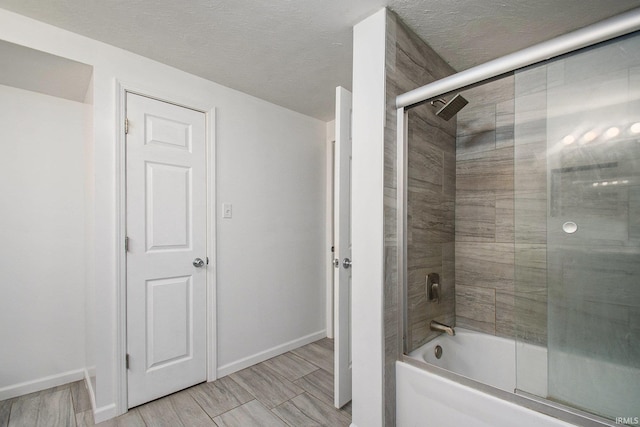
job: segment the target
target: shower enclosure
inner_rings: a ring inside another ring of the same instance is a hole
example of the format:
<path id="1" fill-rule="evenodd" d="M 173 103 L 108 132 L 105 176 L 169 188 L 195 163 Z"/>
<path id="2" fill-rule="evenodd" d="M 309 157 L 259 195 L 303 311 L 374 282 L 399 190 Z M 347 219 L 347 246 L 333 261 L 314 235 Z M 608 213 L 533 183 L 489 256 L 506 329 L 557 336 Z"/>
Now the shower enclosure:
<path id="1" fill-rule="evenodd" d="M 516 336 L 519 341 L 533 340 L 547 346 L 547 397 L 612 419 L 638 414 L 640 410 L 640 238 L 638 227 L 640 218 L 640 35 L 632 35 L 516 73 L 514 171 L 515 211 L 515 268 Z M 548 322 L 536 324 L 526 317 L 532 307 L 538 307 L 537 317 Z M 528 383 L 518 382 L 518 390 L 530 391 Z M 527 369 L 525 360 L 519 357 L 521 369 Z"/>
<path id="2" fill-rule="evenodd" d="M 442 333 L 429 327 L 432 320 L 459 329 L 500 337 L 515 351 L 513 401 L 561 417 L 564 412 L 587 425 L 640 425 L 640 198 L 640 35 L 635 27 L 591 46 L 583 42 L 581 49 L 522 61 L 522 56 L 515 58 L 510 70 L 475 77 L 475 83 L 457 84 L 455 78 L 432 84 L 421 96 L 410 93 L 398 98 L 400 175 L 398 179 L 401 196 L 398 207 L 400 246 L 398 261 L 402 286 L 404 354 L 414 354 Z M 428 101 L 457 99 L 452 108 Z M 442 106 L 451 121 L 436 114 Z M 440 357 L 447 358 L 447 349 L 439 348 Z M 639 13 L 626 14 L 637 22 Z"/>

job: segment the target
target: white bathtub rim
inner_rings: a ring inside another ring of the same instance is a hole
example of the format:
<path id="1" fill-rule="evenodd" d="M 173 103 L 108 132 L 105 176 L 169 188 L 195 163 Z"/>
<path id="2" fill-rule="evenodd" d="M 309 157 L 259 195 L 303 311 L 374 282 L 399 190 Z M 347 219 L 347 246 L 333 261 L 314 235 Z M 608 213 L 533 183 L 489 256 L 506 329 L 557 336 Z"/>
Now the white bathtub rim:
<path id="1" fill-rule="evenodd" d="M 541 346 L 516 340 L 516 339 L 499 336 L 458 327 L 455 336 L 450 336 L 442 334 L 432 339 L 409 353 L 409 356 L 479 382 L 490 385 L 508 392 L 512 392 L 518 387 L 538 396 L 547 396 L 547 367 L 546 348 Z M 481 363 L 480 367 L 476 366 L 459 354 L 449 355 L 451 346 L 455 347 L 456 351 L 471 352 L 478 358 L 474 363 Z M 444 352 L 442 362 L 434 360 L 433 349 L 438 345 L 442 345 Z M 529 364 L 534 363 L 540 370 L 522 370 L 520 362 L 525 360 Z M 461 363 L 458 368 L 451 366 L 451 361 Z M 544 352 L 542 361 L 539 353 Z"/>
<path id="2" fill-rule="evenodd" d="M 418 425 L 425 416 L 429 417 L 434 424 L 449 427 L 461 425 L 494 426 L 502 427 L 520 425 L 529 427 L 538 426 L 570 427 L 575 425 L 566 421 L 526 407 L 515 402 L 499 398 L 490 394 L 484 393 L 476 389 L 429 372 L 425 372 L 411 365 L 398 362 L 396 366 L 398 386 L 397 397 L 405 402 L 398 402 L 398 425 L 403 427 L 411 425 Z M 424 407 L 431 408 L 425 413 Z M 414 411 L 410 409 L 418 405 Z"/>
<path id="3" fill-rule="evenodd" d="M 619 427 L 621 424 L 615 424 L 610 420 L 567 406 L 550 401 L 518 390 L 511 393 L 464 376 L 407 355 L 401 355 L 401 358 L 395 363 L 405 363 L 414 367 L 442 377 L 447 380 L 458 383 L 478 391 L 509 402 L 581 427 Z"/>
<path id="4" fill-rule="evenodd" d="M 457 336 L 458 338 L 467 336 L 474 337 L 482 337 L 482 338 L 500 342 L 509 345 L 513 344 L 515 349 L 516 345 L 521 343 L 514 339 L 477 331 L 467 329 L 460 327 L 455 327 L 455 336 L 450 336 L 443 334 L 441 334 L 431 339 L 409 353 L 410 354 L 417 354 L 420 350 L 429 345 L 435 341 L 444 339 L 445 340 L 455 340 Z"/>

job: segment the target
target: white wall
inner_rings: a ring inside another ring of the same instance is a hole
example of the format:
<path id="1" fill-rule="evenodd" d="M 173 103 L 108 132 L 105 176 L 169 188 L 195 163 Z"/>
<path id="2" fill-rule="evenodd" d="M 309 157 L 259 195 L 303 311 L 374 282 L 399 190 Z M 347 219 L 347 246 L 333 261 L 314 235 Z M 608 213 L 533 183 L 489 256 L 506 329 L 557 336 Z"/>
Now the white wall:
<path id="1" fill-rule="evenodd" d="M 232 203 L 233 219 L 218 219 L 218 365 L 222 376 L 265 359 L 269 354 L 259 355 L 271 349 L 271 356 L 303 343 L 300 338 L 318 339 L 325 336 L 325 283 L 324 252 L 325 130 L 324 123 L 316 125 L 311 119 L 294 116 L 290 111 L 274 108 L 264 108 L 229 118 L 229 122 L 220 124 L 220 134 L 233 133 L 226 142 L 218 140 L 218 212 L 223 203 Z M 279 346 L 285 346 L 280 351 L 273 348 Z"/>
<path id="2" fill-rule="evenodd" d="M 323 266 L 325 181 L 324 172 L 325 123 L 232 90 L 159 63 L 4 10 L 0 10 L 0 39 L 48 52 L 94 66 L 92 167 L 94 175 L 95 202 L 92 207 L 95 239 L 95 345 L 97 421 L 108 418 L 120 412 L 116 361 L 123 356 L 116 353 L 117 314 L 116 293 L 117 288 L 115 243 L 116 235 L 116 81 L 120 80 L 152 94 L 201 108 L 216 108 L 216 125 L 218 214 L 221 202 L 233 203 L 234 218 L 230 220 L 217 219 L 218 237 L 216 270 L 218 291 L 218 365 L 233 368 L 302 342 L 325 335 L 325 275 Z"/>
<path id="3" fill-rule="evenodd" d="M 352 217 L 353 260 L 352 283 L 352 298 L 353 424 L 362 427 L 375 427 L 384 425 L 383 376 L 383 309 L 384 241 L 383 192 L 385 102 L 385 45 L 386 9 L 381 10 L 354 27 L 353 92 L 353 124 Z"/>
<path id="4" fill-rule="evenodd" d="M 49 377 L 49 386 L 78 377 L 85 366 L 84 307 L 85 260 L 84 255 L 84 161 L 85 117 L 90 107 L 85 104 L 0 85 L 0 192 L 2 199 L 0 206 L 0 282 L 1 286 L 0 309 L 0 399 L 32 390 L 29 383 Z"/>

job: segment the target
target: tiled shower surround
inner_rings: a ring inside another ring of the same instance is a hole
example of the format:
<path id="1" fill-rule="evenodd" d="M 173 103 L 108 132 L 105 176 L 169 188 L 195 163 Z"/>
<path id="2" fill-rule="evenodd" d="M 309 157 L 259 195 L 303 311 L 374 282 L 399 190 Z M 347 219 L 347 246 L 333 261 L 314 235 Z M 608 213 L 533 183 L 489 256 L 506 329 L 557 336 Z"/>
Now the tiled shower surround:
<path id="1" fill-rule="evenodd" d="M 447 122 L 435 118 L 431 105 L 424 105 L 413 110 L 410 116 L 411 150 L 416 153 L 412 166 L 411 179 L 412 197 L 417 203 L 413 211 L 410 235 L 411 254 L 410 269 L 415 280 L 411 291 L 415 298 L 408 314 L 412 320 L 415 340 L 420 342 L 428 333 L 428 321 L 436 315 L 443 320 L 454 321 L 453 259 L 454 253 L 453 214 L 455 171 L 455 120 Z M 396 160 L 397 134 L 395 97 L 400 94 L 445 77 L 455 72 L 432 49 L 412 32 L 391 12 L 387 12 L 386 45 L 386 106 L 384 184 L 385 272 L 384 294 L 385 368 L 384 377 L 385 391 L 385 426 L 395 426 L 395 363 L 400 357 L 402 341 L 399 302 L 400 290 L 397 273 L 397 205 Z M 429 269 L 441 272 L 445 270 L 450 273 L 443 275 L 446 281 L 439 312 L 431 314 L 427 311 L 424 276 Z M 434 234 L 440 243 L 436 249 L 424 245 Z M 430 220 L 420 211 L 433 213 L 438 220 Z"/>
<path id="2" fill-rule="evenodd" d="M 407 308 L 407 340 L 410 351 L 420 346 L 438 334 L 429 330 L 429 322 L 433 320 L 490 334 L 521 339 L 538 344 L 546 344 L 546 203 L 546 142 L 544 136 L 546 132 L 546 81 L 538 69 L 523 72 L 518 90 L 519 101 L 515 101 L 515 77 L 509 76 L 462 92 L 469 104 L 448 122 L 434 115 L 436 109 L 428 103 L 410 110 L 408 138 L 407 275 L 408 295 Z M 440 302 L 427 302 L 426 275 L 437 272 L 442 280 Z M 514 121 L 517 108 L 519 120 Z"/>
<path id="3" fill-rule="evenodd" d="M 459 112 L 456 139 L 455 249 L 456 255 L 455 266 L 456 326 L 498 335 L 511 335 L 514 285 L 514 242 L 513 119 L 514 111 L 513 78 L 506 78 L 462 93 L 470 103 Z"/>
<path id="4" fill-rule="evenodd" d="M 546 243 L 547 171 L 546 158 L 546 72 L 536 68 L 508 76 L 463 92 L 469 103 L 457 116 L 456 145 L 455 242 L 455 307 L 456 325 L 481 332 L 519 339 L 538 344 L 546 344 L 547 298 Z"/>
<path id="5" fill-rule="evenodd" d="M 533 75 L 541 71 L 523 71 L 523 83 L 518 86 L 519 101 L 515 101 L 515 76 L 509 76 L 462 92 L 469 104 L 448 122 L 436 116 L 437 108 L 427 103 L 409 110 L 408 143 L 407 258 L 407 343 L 411 351 L 439 334 L 428 329 L 431 320 L 505 337 L 516 337 L 540 344 L 546 343 L 546 143 L 544 137 L 530 137 L 535 133 L 545 136 L 546 82 Z M 393 393 L 393 364 L 399 354 L 400 342 L 398 302 L 399 294 L 396 266 L 396 125 L 395 96 L 454 73 L 432 49 L 411 32 L 390 12 L 387 30 L 387 118 L 385 130 L 385 341 L 386 393 Z M 430 273 L 439 273 L 441 289 L 439 303 L 427 301 L 426 276 Z M 514 120 L 516 110 L 520 118 L 517 124 Z M 387 415 L 393 412 L 393 407 L 387 407 Z M 513 173 L 517 161 L 519 174 Z"/>
<path id="6" fill-rule="evenodd" d="M 519 389 L 611 417 L 625 408 L 637 408 L 637 392 L 609 392 L 616 397 L 616 410 L 598 394 L 584 394 L 596 383 L 606 390 L 636 390 L 640 350 L 640 290 L 638 286 L 640 246 L 640 112 L 640 44 L 632 35 L 519 71 L 461 92 L 470 103 L 448 122 L 434 114 L 438 107 L 425 103 L 408 111 L 407 255 L 407 302 L 401 313 L 401 290 L 397 278 L 396 96 L 453 73 L 440 58 L 390 14 L 387 29 L 387 112 L 385 132 L 385 408 L 386 426 L 394 425 L 394 363 L 402 350 L 401 320 L 406 316 L 405 345 L 410 352 L 440 333 L 429 331 L 430 320 L 543 346 L 547 362 L 538 374 L 548 380 L 545 391 L 529 390 L 526 381 L 517 383 Z M 440 274 L 440 302 L 427 301 L 426 277 L 430 273 Z M 525 352 L 517 355 L 518 370 L 533 370 Z M 579 232 L 566 231 L 566 224 L 575 224 Z M 442 96 L 449 100 L 455 93 Z"/>
<path id="7" fill-rule="evenodd" d="M 512 337 L 515 305 L 514 274 L 514 182 L 513 173 L 514 151 L 514 107 L 513 78 L 504 81 L 494 82 L 491 87 L 474 89 L 464 94 L 472 102 L 448 122 L 435 115 L 436 108 L 427 103 L 409 110 L 409 142 L 407 228 L 408 299 L 406 308 L 408 324 L 406 340 L 410 351 L 439 334 L 428 329 L 432 320 Z M 455 73 L 431 48 L 405 27 L 393 13 L 389 11 L 387 21 L 385 159 L 385 287 L 384 302 L 385 324 L 385 426 L 395 426 L 395 378 L 394 363 L 400 356 L 402 340 L 399 305 L 400 289 L 397 278 L 397 209 L 396 156 L 397 142 L 395 96 Z M 427 302 L 426 277 L 428 273 L 439 273 L 441 289 L 439 303 Z"/>
<path id="8" fill-rule="evenodd" d="M 463 92 L 469 103 L 458 115 L 456 138 L 455 250 L 455 313 L 457 326 L 500 336 L 516 337 L 540 344 L 546 343 L 546 118 L 546 76 L 534 69 L 519 74 L 518 97 L 516 102 L 515 76 L 508 76 Z"/>

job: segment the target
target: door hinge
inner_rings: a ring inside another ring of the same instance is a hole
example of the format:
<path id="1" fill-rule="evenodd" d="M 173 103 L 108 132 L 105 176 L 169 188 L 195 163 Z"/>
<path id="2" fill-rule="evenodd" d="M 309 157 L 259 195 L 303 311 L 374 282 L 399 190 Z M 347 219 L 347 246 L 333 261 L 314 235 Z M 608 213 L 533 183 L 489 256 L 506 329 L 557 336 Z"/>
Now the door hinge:
<path id="1" fill-rule="evenodd" d="M 206 265 L 209 265 L 209 257 L 206 257 Z"/>
<path id="2" fill-rule="evenodd" d="M 124 244 L 125 250 L 125 252 L 128 252 L 129 248 L 129 237 L 127 236 L 125 236 Z"/>
<path id="3" fill-rule="evenodd" d="M 124 130 L 125 134 L 128 134 L 129 127 L 129 123 L 128 118 L 125 118 L 124 123 Z"/>
<path id="4" fill-rule="evenodd" d="M 130 359 L 129 354 L 126 354 L 125 359 L 125 365 L 126 369 L 129 369 L 130 367 Z"/>

